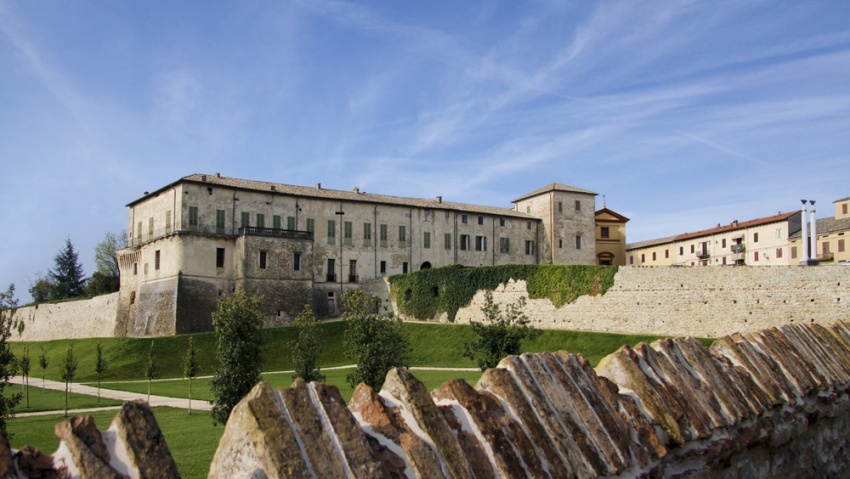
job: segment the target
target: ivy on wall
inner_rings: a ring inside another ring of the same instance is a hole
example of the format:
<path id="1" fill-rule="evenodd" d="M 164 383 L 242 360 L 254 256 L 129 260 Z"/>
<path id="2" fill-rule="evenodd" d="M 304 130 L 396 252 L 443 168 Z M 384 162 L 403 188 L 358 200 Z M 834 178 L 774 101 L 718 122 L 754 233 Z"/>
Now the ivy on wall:
<path id="1" fill-rule="evenodd" d="M 573 302 L 582 295 L 602 295 L 614 284 L 614 277 L 618 269 L 616 266 L 578 265 L 509 265 L 469 268 L 458 265 L 423 270 L 413 273 L 393 276 L 389 278 L 392 296 L 402 313 L 420 320 L 430 319 L 443 312 L 447 312 L 449 321 L 453 322 L 459 309 L 469 304 L 478 290 L 494 290 L 501 284 L 507 283 L 510 279 L 526 281 L 530 298 L 535 299 L 549 298 L 556 307 Z"/>

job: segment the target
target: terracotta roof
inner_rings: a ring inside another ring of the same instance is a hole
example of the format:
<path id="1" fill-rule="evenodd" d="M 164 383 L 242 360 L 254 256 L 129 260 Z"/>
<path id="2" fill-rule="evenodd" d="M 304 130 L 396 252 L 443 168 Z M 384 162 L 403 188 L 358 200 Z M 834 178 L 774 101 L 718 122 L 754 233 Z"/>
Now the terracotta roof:
<path id="1" fill-rule="evenodd" d="M 818 235 L 850 230 L 850 218 L 835 219 L 834 217 L 828 217 L 824 218 L 816 219 L 816 227 Z M 789 239 L 801 238 L 802 230 L 800 230 L 789 236 Z"/>
<path id="2" fill-rule="evenodd" d="M 586 194 L 597 196 L 598 194 L 594 192 L 558 183 L 553 183 L 513 200 L 513 204 L 532 197 L 538 196 L 553 191 L 557 191 Z"/>
<path id="3" fill-rule="evenodd" d="M 601 209 L 596 211 L 595 214 L 597 217 L 602 214 L 608 214 L 616 218 L 621 221 L 627 222 L 631 220 L 630 219 L 611 210 L 607 208 L 603 208 Z"/>
<path id="4" fill-rule="evenodd" d="M 788 213 L 780 214 L 768 217 L 760 218 L 743 222 L 734 222 L 730 224 L 696 232 L 690 233 L 686 233 L 676 236 L 676 241 L 680 241 L 693 238 L 728 232 L 734 231 L 751 227 L 783 221 L 799 213 L 798 211 Z"/>
<path id="5" fill-rule="evenodd" d="M 835 201 L 832 203 L 836 203 L 850 200 L 850 197 L 846 197 Z"/>
<path id="6" fill-rule="evenodd" d="M 168 189 L 182 182 L 210 185 L 262 192 L 274 192 L 280 194 L 322 199 L 330 199 L 353 202 L 359 202 L 460 211 L 533 220 L 538 220 L 539 218 L 513 209 L 442 201 L 435 199 L 423 199 L 374 194 L 358 191 L 346 191 L 322 188 L 318 185 L 314 187 L 310 187 L 225 177 L 216 175 L 194 174 L 180 179 L 126 205 L 131 207 L 153 195 Z"/>
<path id="7" fill-rule="evenodd" d="M 671 236 L 649 240 L 627 244 L 626 249 L 627 251 L 636 249 L 640 249 L 648 247 L 657 246 L 662 244 L 671 243 L 675 242 L 677 236 Z"/>

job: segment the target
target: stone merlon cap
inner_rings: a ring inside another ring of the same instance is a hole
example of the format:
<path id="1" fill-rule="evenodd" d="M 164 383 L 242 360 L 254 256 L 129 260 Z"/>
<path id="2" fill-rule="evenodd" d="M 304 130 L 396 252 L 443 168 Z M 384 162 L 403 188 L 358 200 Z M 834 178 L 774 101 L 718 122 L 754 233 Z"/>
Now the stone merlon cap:
<path id="1" fill-rule="evenodd" d="M 529 220 L 540 220 L 537 217 L 507 208 L 494 207 L 425 199 L 400 197 L 367 193 L 360 191 L 348 191 L 329 189 L 322 187 L 309 187 L 225 177 L 218 175 L 194 174 L 182 178 L 142 197 L 126 205 L 132 207 L 150 197 L 156 195 L 181 183 L 188 183 L 229 188 L 239 190 L 251 191 L 311 198 L 356 202 L 448 210 L 454 210 L 470 213 L 519 218 Z"/>
<path id="2" fill-rule="evenodd" d="M 517 203 L 523 200 L 554 191 L 558 191 L 572 193 L 577 193 L 597 196 L 598 193 L 558 183 L 553 183 L 513 200 L 513 203 Z"/>

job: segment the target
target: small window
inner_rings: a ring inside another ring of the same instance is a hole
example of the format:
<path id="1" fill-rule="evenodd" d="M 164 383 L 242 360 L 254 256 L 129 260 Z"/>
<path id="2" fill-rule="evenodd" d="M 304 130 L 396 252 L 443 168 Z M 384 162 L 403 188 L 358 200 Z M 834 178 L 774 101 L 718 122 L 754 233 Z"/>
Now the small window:
<path id="1" fill-rule="evenodd" d="M 680 246 L 679 250 L 679 254 L 680 256 L 683 255 L 683 250 L 684 252 L 683 246 Z"/>
<path id="2" fill-rule="evenodd" d="M 561 245 L 563 245 L 563 241 L 560 237 L 558 240 L 558 247 L 560 248 L 564 247 Z"/>
<path id="3" fill-rule="evenodd" d="M 470 235 L 461 235 L 460 238 L 460 250 L 467 251 L 470 247 Z"/>
<path id="4" fill-rule="evenodd" d="M 244 228 L 250 226 L 250 213 L 248 212 L 242 212 L 241 215 L 240 223 L 240 227 Z"/>
<path id="5" fill-rule="evenodd" d="M 382 274 L 386 274 L 387 269 L 386 266 L 386 261 L 382 261 L 384 260 L 380 261 L 380 273 Z"/>
<path id="6" fill-rule="evenodd" d="M 758 232 L 755 232 L 753 236 L 753 242 L 756 243 L 758 242 L 758 238 L 759 238 Z"/>
<path id="7" fill-rule="evenodd" d="M 577 211 L 581 210 L 581 201 L 579 200 L 575 200 L 575 210 Z"/>
<path id="8" fill-rule="evenodd" d="M 580 250 L 582 246 L 582 238 L 579 234 L 579 236 L 576 236 L 575 239 L 576 249 L 578 249 Z"/>
<path id="9" fill-rule="evenodd" d="M 531 230 L 532 221 L 531 223 L 531 221 L 527 221 L 527 229 L 530 230 Z"/>
<path id="10" fill-rule="evenodd" d="M 531 213 L 531 208 L 529 204 L 526 209 L 528 210 L 525 212 L 530 213 Z"/>
<path id="11" fill-rule="evenodd" d="M 259 268 L 262 269 L 266 269 L 267 267 L 267 252 L 265 251 L 260 251 L 259 254 Z"/>
<path id="12" fill-rule="evenodd" d="M 287 216 L 287 225 L 286 229 L 291 230 L 296 230 L 296 224 L 295 217 L 291 216 Z"/>
<path id="13" fill-rule="evenodd" d="M 601 237 L 604 238 L 609 238 L 610 236 L 610 227 L 601 227 Z"/>
<path id="14" fill-rule="evenodd" d="M 500 249 L 500 253 L 509 253 L 510 251 L 510 238 L 500 238 L 500 246 L 499 244 Z"/>
<path id="15" fill-rule="evenodd" d="M 791 257 L 792 259 L 796 259 L 797 257 L 797 247 L 795 246 L 793 247 L 791 247 Z"/>
<path id="16" fill-rule="evenodd" d="M 839 239 L 837 242 L 837 246 L 838 252 L 844 252 L 845 250 L 845 240 L 843 239 Z"/>
<path id="17" fill-rule="evenodd" d="M 777 248 L 775 253 L 775 257 L 778 258 L 782 258 L 783 256 L 783 252 L 782 248 Z"/>
<path id="18" fill-rule="evenodd" d="M 216 267 L 219 268 L 224 268 L 225 264 L 225 249 L 223 248 L 217 248 L 216 253 Z"/>
<path id="19" fill-rule="evenodd" d="M 823 254 L 827 254 L 830 253 L 830 244 L 828 241 L 824 241 L 822 244 L 822 250 Z"/>
<path id="20" fill-rule="evenodd" d="M 142 242 L 142 222 L 138 222 L 137 227 L 137 242 L 140 243 Z"/>
<path id="21" fill-rule="evenodd" d="M 353 241 L 352 237 L 353 235 L 353 223 L 350 221 L 344 221 L 344 241 L 345 245 L 352 245 Z"/>
<path id="22" fill-rule="evenodd" d="M 842 214 L 847 214 L 848 212 L 848 204 L 844 203 L 846 204 L 842 204 Z"/>
<path id="23" fill-rule="evenodd" d="M 669 258 L 669 250 L 667 249 L 665 249 L 665 258 Z"/>
<path id="24" fill-rule="evenodd" d="M 385 224 L 381 224 L 380 227 L 380 246 L 386 248 L 388 245 L 388 226 Z"/>
<path id="25" fill-rule="evenodd" d="M 466 214 L 465 214 L 461 216 L 461 222 L 465 224 L 468 222 L 468 218 Z"/>
<path id="26" fill-rule="evenodd" d="M 476 236 L 475 239 L 475 250 L 478 251 L 487 251 L 487 237 L 485 236 Z"/>
<path id="27" fill-rule="evenodd" d="M 630 255 L 629 258 L 629 264 L 632 265 L 634 264 L 634 256 Z"/>
<path id="28" fill-rule="evenodd" d="M 364 223 L 363 226 L 363 242 L 364 246 L 369 246 L 371 245 L 372 237 L 372 228 L 371 223 Z"/>
<path id="29" fill-rule="evenodd" d="M 652 261 L 656 261 L 657 257 L 656 259 L 656 252 L 652 252 Z"/>
<path id="30" fill-rule="evenodd" d="M 562 202 L 558 202 L 558 213 L 563 213 L 563 204 Z"/>
<path id="31" fill-rule="evenodd" d="M 281 216 L 279 215 L 273 215 L 273 229 L 276 230 L 280 230 L 281 228 Z"/>
<path id="32" fill-rule="evenodd" d="M 198 206 L 189 206 L 188 211 L 188 225 L 190 230 L 194 230 L 197 229 L 198 223 Z"/>
<path id="33" fill-rule="evenodd" d="M 138 263 L 133 263 L 133 275 L 137 275 L 138 271 Z"/>
<path id="34" fill-rule="evenodd" d="M 402 267 L 402 273 L 404 274 L 408 273 L 408 262 L 403 262 Z"/>
<path id="35" fill-rule="evenodd" d="M 690 251 L 691 253 L 695 253 L 695 245 L 691 244 L 693 245 L 690 245 Z"/>
<path id="36" fill-rule="evenodd" d="M 726 248 L 727 242 L 725 238 L 721 240 L 721 246 L 724 250 Z"/>
<path id="37" fill-rule="evenodd" d="M 225 234 L 225 227 L 226 215 L 225 210 L 216 210 L 216 234 Z"/>
<path id="38" fill-rule="evenodd" d="M 452 246 L 452 237 L 450 233 L 446 233 L 445 235 L 444 233 L 444 249 L 446 250 L 450 250 Z"/>
<path id="39" fill-rule="evenodd" d="M 301 267 L 301 254 L 299 253 L 294 253 L 293 258 L 293 269 L 296 271 L 300 271 Z"/>
<path id="40" fill-rule="evenodd" d="M 311 218 L 307 218 L 306 221 L 306 230 L 309 232 L 315 232 L 315 219 Z"/>
<path id="41" fill-rule="evenodd" d="M 500 218 L 499 222 L 501 227 L 505 227 L 506 225 L 506 220 L 504 218 Z"/>
<path id="42" fill-rule="evenodd" d="M 484 217 L 482 216 L 478 216 L 478 223 L 479 225 L 483 225 L 484 223 Z"/>
<path id="43" fill-rule="evenodd" d="M 398 228 L 398 233 L 399 247 L 402 248 L 406 248 L 406 240 L 407 242 L 406 233 L 406 226 L 400 225 Z"/>
<path id="44" fill-rule="evenodd" d="M 330 245 L 335 244 L 336 233 L 335 220 L 327 220 L 327 243 Z"/>
<path id="45" fill-rule="evenodd" d="M 641 263 L 645 263 L 645 254 L 642 253 L 641 256 Z"/>
<path id="46" fill-rule="evenodd" d="M 156 250 L 155 253 L 155 270 L 159 270 L 160 268 L 161 252 L 160 250 Z"/>
<path id="47" fill-rule="evenodd" d="M 259 228 L 265 228 L 265 215 L 263 214 L 258 213 L 256 216 L 256 227 Z"/>
<path id="48" fill-rule="evenodd" d="M 759 252 L 757 251 L 755 252 L 754 253 L 754 262 L 758 262 L 759 260 Z"/>
<path id="49" fill-rule="evenodd" d="M 426 249 L 430 249 L 431 245 L 431 237 L 430 232 L 424 232 L 423 235 L 423 248 Z"/>
<path id="50" fill-rule="evenodd" d="M 534 253 L 534 241 L 530 240 L 526 240 L 525 245 L 525 254 L 528 255 L 533 255 Z"/>

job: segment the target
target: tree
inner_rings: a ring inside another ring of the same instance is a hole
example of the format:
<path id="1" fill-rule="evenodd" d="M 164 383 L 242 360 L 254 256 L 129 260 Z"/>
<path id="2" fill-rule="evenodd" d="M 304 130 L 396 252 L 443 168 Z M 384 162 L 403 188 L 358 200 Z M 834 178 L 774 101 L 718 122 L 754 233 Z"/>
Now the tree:
<path id="1" fill-rule="evenodd" d="M 226 423 L 232 409 L 260 380 L 260 372 L 263 361 L 260 347 L 263 341 L 261 330 L 263 311 L 263 297 L 249 296 L 241 287 L 231 296 L 224 297 L 219 300 L 216 311 L 212 315 L 214 325 L 219 366 L 211 382 L 211 391 L 214 398 L 211 414 L 213 424 Z"/>
<path id="2" fill-rule="evenodd" d="M 189 336 L 187 353 L 184 358 L 183 371 L 184 376 L 189 379 L 189 403 L 188 414 L 191 415 L 192 386 L 193 380 L 196 377 L 198 368 L 196 361 L 196 356 L 193 343 L 193 337 Z"/>
<path id="3" fill-rule="evenodd" d="M 463 356 L 477 361 L 478 366 L 482 371 L 497 366 L 500 360 L 509 355 L 515 355 L 521 353 L 521 343 L 523 339 L 534 339 L 542 333 L 531 326 L 529 321 L 523 310 L 526 303 L 525 297 L 520 297 L 517 302 L 506 305 L 504 314 L 498 304 L 494 303 L 492 293 L 488 291 L 485 296 L 485 305 L 481 308 L 489 324 L 471 322 L 472 328 L 476 338 L 471 341 L 464 341 L 464 347 Z"/>
<path id="4" fill-rule="evenodd" d="M 10 336 L 16 310 L 18 306 L 18 300 L 14 298 L 14 284 L 10 284 L 6 292 L 0 292 L 0 433 L 6 434 L 6 420 L 22 399 L 22 393 L 7 394 L 4 389 L 10 384 L 10 380 L 14 375 L 17 368 L 15 357 L 8 345 L 7 341 Z"/>
<path id="5" fill-rule="evenodd" d="M 146 377 L 148 380 L 147 401 L 150 402 L 151 388 L 152 380 L 159 378 L 159 372 L 156 366 L 154 358 L 154 340 L 152 340 L 150 346 L 147 361 L 146 373 Z"/>
<path id="6" fill-rule="evenodd" d="M 356 362 L 357 367 L 346 376 L 346 381 L 353 387 L 362 382 L 377 390 L 382 386 L 388 371 L 394 367 L 409 367 L 410 344 L 408 338 L 404 331 L 402 322 L 392 314 L 380 309 L 380 301 L 376 296 L 360 291 L 348 291 L 342 296 L 343 308 L 343 319 L 348 323 L 344 338 L 345 357 Z"/>
<path id="7" fill-rule="evenodd" d="M 41 353 L 39 357 L 39 365 L 42 369 L 42 375 L 43 385 L 42 387 L 43 393 L 46 392 L 45 385 L 45 371 L 49 364 L 49 359 L 46 354 L 46 352 L 43 346 L 41 346 Z"/>
<path id="8" fill-rule="evenodd" d="M 293 380 L 300 377 L 307 382 L 318 381 L 323 383 L 325 376 L 321 374 L 318 362 L 322 349 L 322 339 L 316 319 L 310 306 L 305 304 L 303 311 L 295 320 L 295 326 L 298 331 L 298 339 L 290 342 L 290 346 L 295 372 Z"/>
<path id="9" fill-rule="evenodd" d="M 95 247 L 95 255 L 96 271 L 89 280 L 86 286 L 86 295 L 93 296 L 110 293 L 118 291 L 120 283 L 120 270 L 117 258 L 117 251 L 126 245 L 126 232 L 118 234 L 107 232 L 102 241 Z"/>
<path id="10" fill-rule="evenodd" d="M 48 301 L 51 297 L 54 286 L 49 277 L 44 277 L 39 275 L 34 284 L 31 285 L 29 292 L 35 303 L 42 303 Z"/>
<path id="11" fill-rule="evenodd" d="M 65 417 L 68 417 L 68 407 L 70 396 L 70 384 L 73 380 L 77 367 L 77 360 L 74 354 L 72 345 L 69 341 L 67 348 L 67 353 L 63 365 L 63 370 L 60 378 L 65 382 Z"/>
<path id="12" fill-rule="evenodd" d="M 98 341 L 96 348 L 96 362 L 95 366 L 97 381 L 97 385 L 98 393 L 97 398 L 98 404 L 100 399 L 100 390 L 101 380 L 104 374 L 108 368 L 108 361 L 104 357 L 101 343 Z"/>
<path id="13" fill-rule="evenodd" d="M 54 268 L 49 272 L 49 276 L 53 285 L 51 293 L 51 299 L 58 300 L 82 296 L 84 292 L 85 280 L 82 267 L 79 261 L 77 252 L 75 251 L 70 239 L 66 239 L 66 246 L 54 258 Z"/>
<path id="14" fill-rule="evenodd" d="M 30 407 L 29 399 L 28 384 L 29 374 L 31 367 L 30 360 L 28 352 L 28 345 L 25 345 L 24 352 L 24 356 L 20 359 L 19 364 L 20 370 L 22 374 L 24 380 L 25 400 L 25 407 L 28 408 Z"/>

